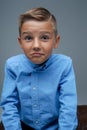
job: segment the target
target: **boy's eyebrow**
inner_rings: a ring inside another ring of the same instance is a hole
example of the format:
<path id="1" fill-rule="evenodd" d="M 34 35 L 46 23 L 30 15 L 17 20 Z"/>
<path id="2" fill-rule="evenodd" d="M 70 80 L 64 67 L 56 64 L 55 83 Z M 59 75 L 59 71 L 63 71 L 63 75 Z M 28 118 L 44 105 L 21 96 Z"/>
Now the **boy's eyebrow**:
<path id="1" fill-rule="evenodd" d="M 22 32 L 22 35 L 29 34 L 33 34 L 30 32 Z"/>
<path id="2" fill-rule="evenodd" d="M 54 32 L 50 31 L 41 31 L 40 34 L 46 33 L 47 34 L 52 34 Z M 32 36 L 33 33 L 28 31 L 26 32 L 22 32 L 22 35 L 31 34 Z"/>

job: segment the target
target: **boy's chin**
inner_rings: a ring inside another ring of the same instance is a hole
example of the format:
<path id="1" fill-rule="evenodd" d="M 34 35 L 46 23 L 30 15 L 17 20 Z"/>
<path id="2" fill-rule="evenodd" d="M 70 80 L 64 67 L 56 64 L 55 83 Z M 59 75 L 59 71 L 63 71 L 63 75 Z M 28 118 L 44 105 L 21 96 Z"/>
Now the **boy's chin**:
<path id="1" fill-rule="evenodd" d="M 48 59 L 43 59 L 45 60 L 31 60 L 32 63 L 36 64 L 40 65 L 38 64 L 42 64 Z"/>
<path id="2" fill-rule="evenodd" d="M 29 60 L 31 61 L 31 62 L 35 64 L 41 64 L 45 62 L 47 60 L 45 59 L 38 58 L 34 58 Z"/>
<path id="3" fill-rule="evenodd" d="M 38 57 L 29 57 L 27 56 L 30 61 L 34 64 L 43 64 L 46 60 L 47 62 L 48 57 L 42 57 L 44 56 Z"/>

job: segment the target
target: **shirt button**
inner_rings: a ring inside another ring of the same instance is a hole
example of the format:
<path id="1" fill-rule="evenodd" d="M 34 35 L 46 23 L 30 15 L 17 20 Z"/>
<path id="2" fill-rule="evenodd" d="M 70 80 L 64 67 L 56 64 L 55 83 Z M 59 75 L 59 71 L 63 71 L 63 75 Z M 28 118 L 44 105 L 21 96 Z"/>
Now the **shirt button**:
<path id="1" fill-rule="evenodd" d="M 36 90 L 36 87 L 33 87 L 33 90 Z"/>
<path id="2" fill-rule="evenodd" d="M 33 108 L 37 107 L 37 104 L 32 105 L 35 107 Z"/>
<path id="3" fill-rule="evenodd" d="M 40 122 L 37 120 L 34 122 L 37 124 Z"/>

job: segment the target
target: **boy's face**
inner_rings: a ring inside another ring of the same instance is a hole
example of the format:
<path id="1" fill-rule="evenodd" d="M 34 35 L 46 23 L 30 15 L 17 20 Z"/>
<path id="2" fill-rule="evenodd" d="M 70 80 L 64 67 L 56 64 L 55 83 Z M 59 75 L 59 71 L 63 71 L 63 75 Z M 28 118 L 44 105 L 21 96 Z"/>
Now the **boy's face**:
<path id="1" fill-rule="evenodd" d="M 50 21 L 46 22 L 30 21 L 25 22 L 22 26 L 21 31 L 21 35 L 22 36 L 18 37 L 18 41 L 19 41 L 21 47 L 26 55 L 32 62 L 36 64 L 40 64 L 44 62 L 48 59 L 52 52 L 53 48 L 57 48 L 58 46 L 59 40 L 60 42 L 60 38 L 59 34 L 58 36 L 55 36 L 55 35 L 52 25 Z"/>

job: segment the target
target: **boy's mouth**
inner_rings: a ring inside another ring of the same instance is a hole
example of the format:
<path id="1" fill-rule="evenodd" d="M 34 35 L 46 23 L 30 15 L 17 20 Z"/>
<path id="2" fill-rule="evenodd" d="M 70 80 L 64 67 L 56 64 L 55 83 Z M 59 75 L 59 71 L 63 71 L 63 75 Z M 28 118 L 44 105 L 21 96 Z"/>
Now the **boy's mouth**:
<path id="1" fill-rule="evenodd" d="M 31 54 L 33 55 L 31 56 L 36 57 L 40 57 L 45 54 L 36 52 Z"/>

